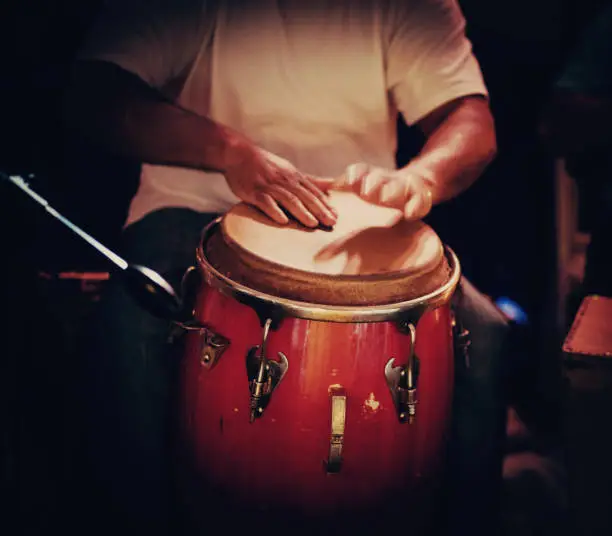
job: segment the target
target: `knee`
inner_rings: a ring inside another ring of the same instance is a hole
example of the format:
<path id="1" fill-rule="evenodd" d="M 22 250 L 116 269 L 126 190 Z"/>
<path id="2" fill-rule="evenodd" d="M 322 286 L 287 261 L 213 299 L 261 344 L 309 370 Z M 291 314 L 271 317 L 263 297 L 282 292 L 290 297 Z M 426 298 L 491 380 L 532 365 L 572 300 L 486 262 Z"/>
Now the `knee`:
<path id="1" fill-rule="evenodd" d="M 494 341 L 498 341 L 503 342 L 508 337 L 510 330 L 510 323 L 506 317 L 490 298 L 479 291 L 468 281 L 464 278 L 462 278 L 459 291 L 460 295 L 457 304 L 458 314 L 466 328 L 473 334 L 477 334 L 479 338 L 489 338 Z"/>
<path id="2" fill-rule="evenodd" d="M 506 366 L 506 351 L 510 334 L 510 325 L 507 319 L 503 314 L 488 297 L 481 293 L 466 280 L 462 280 L 459 299 L 456 306 L 456 312 L 463 328 L 468 331 L 469 346 L 467 350 L 469 359 L 469 376 L 474 379 L 481 378 L 496 385 L 503 374 Z"/>

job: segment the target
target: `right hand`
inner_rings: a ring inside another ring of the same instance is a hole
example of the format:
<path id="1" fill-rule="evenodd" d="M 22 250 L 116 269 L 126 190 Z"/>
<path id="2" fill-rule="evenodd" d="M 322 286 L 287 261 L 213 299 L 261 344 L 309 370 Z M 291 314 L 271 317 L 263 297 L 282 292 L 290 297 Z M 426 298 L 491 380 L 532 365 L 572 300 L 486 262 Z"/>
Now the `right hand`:
<path id="1" fill-rule="evenodd" d="M 332 184 L 331 189 L 338 190 L 351 191 L 370 203 L 401 210 L 406 220 L 411 221 L 422 219 L 429 213 L 432 207 L 433 196 L 431 186 L 423 176 L 409 164 L 405 168 L 398 170 L 391 170 L 362 163 L 358 163 L 349 166 L 343 175 Z"/>
<path id="2" fill-rule="evenodd" d="M 225 173 L 226 180 L 233 193 L 242 200 L 260 209 L 273 220 L 280 224 L 288 223 L 289 219 L 283 208 L 305 226 L 316 227 L 321 223 L 327 226 L 332 226 L 336 223 L 337 217 L 324 192 L 332 185 L 334 179 L 325 179 L 306 175 L 302 173 L 286 160 L 256 147 L 244 139 L 233 147 Z"/>

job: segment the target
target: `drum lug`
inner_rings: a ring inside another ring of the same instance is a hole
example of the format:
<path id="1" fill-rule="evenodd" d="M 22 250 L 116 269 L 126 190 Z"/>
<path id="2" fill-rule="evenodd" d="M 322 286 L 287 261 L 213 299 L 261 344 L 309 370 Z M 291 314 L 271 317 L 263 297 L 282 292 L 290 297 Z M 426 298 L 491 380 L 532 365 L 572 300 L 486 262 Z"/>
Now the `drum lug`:
<path id="1" fill-rule="evenodd" d="M 325 465 L 328 474 L 334 474 L 339 473 L 342 465 L 342 452 L 344 444 L 344 439 L 346 420 L 346 392 L 342 385 L 332 385 L 329 389 L 331 408 L 331 420 L 330 443 L 327 463 Z"/>
<path id="2" fill-rule="evenodd" d="M 285 375 L 288 369 L 288 359 L 283 353 L 278 352 L 279 362 L 266 358 L 266 351 L 267 341 L 272 323 L 272 319 L 268 319 L 264 325 L 262 344 L 251 348 L 247 354 L 246 361 L 247 374 L 250 387 L 250 422 L 253 423 L 255 419 L 260 418 L 269 403 L 271 395 Z"/>
<path id="3" fill-rule="evenodd" d="M 214 332 L 208 328 L 203 328 L 201 334 L 202 340 L 201 357 L 200 361 L 202 366 L 210 370 L 217 364 L 222 355 L 228 347 L 230 343 L 228 339 Z"/>
<path id="4" fill-rule="evenodd" d="M 201 338 L 201 342 L 200 361 L 201 365 L 210 370 L 217 364 L 220 358 L 230 344 L 229 339 L 217 333 L 208 326 L 194 320 L 189 322 L 176 323 L 179 327 L 186 331 L 194 331 L 198 332 Z"/>
<path id="5" fill-rule="evenodd" d="M 387 363 L 385 367 L 385 377 L 395 405 L 399 423 L 413 423 L 416 416 L 416 407 L 418 403 L 417 392 L 417 387 L 420 362 L 415 352 L 416 334 L 416 330 L 413 324 L 407 324 L 407 330 L 411 338 L 411 344 L 408 362 L 405 366 L 400 366 L 394 367 L 395 358 L 391 358 Z"/>

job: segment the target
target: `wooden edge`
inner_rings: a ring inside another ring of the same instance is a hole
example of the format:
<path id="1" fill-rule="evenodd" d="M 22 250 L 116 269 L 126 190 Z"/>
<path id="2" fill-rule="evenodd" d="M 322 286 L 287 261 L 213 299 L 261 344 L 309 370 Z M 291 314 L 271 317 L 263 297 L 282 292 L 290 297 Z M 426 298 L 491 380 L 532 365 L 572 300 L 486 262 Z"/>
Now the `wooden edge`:
<path id="1" fill-rule="evenodd" d="M 604 352 L 590 352 L 575 348 L 573 347 L 574 338 L 580 329 L 585 319 L 588 310 L 593 301 L 602 298 L 597 295 L 588 295 L 583 300 L 562 345 L 562 351 L 568 358 L 600 364 L 604 362 L 612 364 L 612 360 L 608 361 L 608 358 L 612 358 L 612 351 Z"/>

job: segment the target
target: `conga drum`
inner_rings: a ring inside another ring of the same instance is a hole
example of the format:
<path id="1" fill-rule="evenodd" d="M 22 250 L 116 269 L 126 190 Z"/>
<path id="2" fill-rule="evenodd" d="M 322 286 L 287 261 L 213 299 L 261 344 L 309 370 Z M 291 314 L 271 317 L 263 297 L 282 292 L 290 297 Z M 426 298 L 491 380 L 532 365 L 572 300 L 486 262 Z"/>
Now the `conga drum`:
<path id="1" fill-rule="evenodd" d="M 442 474 L 453 392 L 453 316 L 451 303 L 461 272 L 455 253 L 443 245 L 433 229 L 422 222 L 406 222 L 399 211 L 372 205 L 351 193 L 331 193 L 330 200 L 340 216 L 334 229 L 307 229 L 297 223 L 279 226 L 254 208 L 241 203 L 204 229 L 196 255 L 202 279 L 194 309 L 195 327 L 188 331 L 180 381 L 181 472 L 186 479 L 191 508 L 213 526 L 212 518 L 224 512 L 220 526 L 243 524 L 250 533 L 270 534 L 286 520 L 300 529 L 315 521 L 315 533 L 338 532 L 338 527 L 367 527 L 368 520 L 393 521 L 408 531 L 421 525 L 425 513 L 430 511 Z"/>

